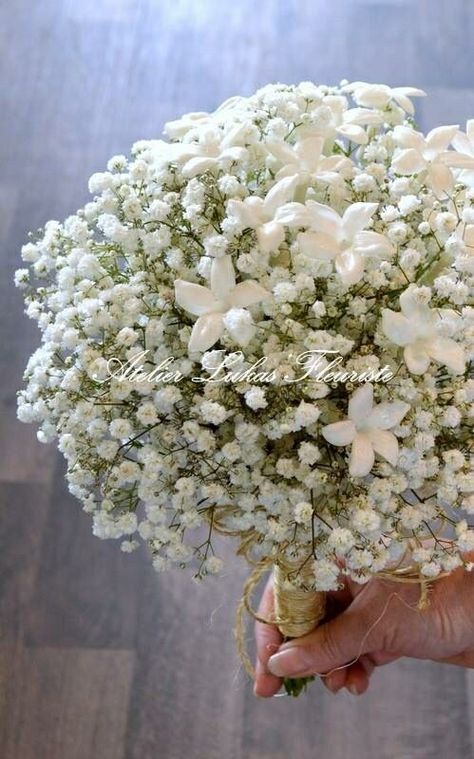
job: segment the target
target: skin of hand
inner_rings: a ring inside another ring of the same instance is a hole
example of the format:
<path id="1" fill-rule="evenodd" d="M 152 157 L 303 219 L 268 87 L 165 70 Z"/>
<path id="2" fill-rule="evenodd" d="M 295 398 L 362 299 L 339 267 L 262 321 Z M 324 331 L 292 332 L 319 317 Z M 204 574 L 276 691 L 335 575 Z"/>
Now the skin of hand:
<path id="1" fill-rule="evenodd" d="M 283 638 L 275 626 L 257 622 L 255 628 L 257 658 L 256 662 L 254 692 L 256 696 L 267 697 L 275 695 L 281 687 L 283 677 L 300 677 L 319 674 L 325 686 L 333 693 L 345 688 L 354 695 L 363 694 L 367 689 L 374 668 L 403 657 L 430 660 L 474 668 L 474 573 L 459 567 L 449 575 L 432 582 L 429 587 L 428 604 L 424 609 L 418 608 L 421 586 L 373 578 L 363 586 L 344 578 L 342 590 L 327 593 L 327 614 L 323 623 L 306 636 L 283 643 Z M 259 608 L 259 616 L 270 619 L 273 611 L 273 583 L 270 577 L 263 594 Z M 464 557 L 469 561 L 474 561 L 473 553 Z"/>

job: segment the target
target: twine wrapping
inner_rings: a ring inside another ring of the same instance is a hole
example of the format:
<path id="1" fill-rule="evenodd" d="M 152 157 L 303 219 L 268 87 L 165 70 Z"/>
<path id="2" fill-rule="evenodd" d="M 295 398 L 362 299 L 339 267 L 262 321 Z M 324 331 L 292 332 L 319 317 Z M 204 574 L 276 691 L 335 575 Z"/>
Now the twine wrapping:
<path id="1" fill-rule="evenodd" d="M 310 561 L 303 564 L 291 563 L 280 557 L 275 565 L 274 572 L 275 622 L 283 636 L 291 638 L 300 637 L 310 632 L 317 626 L 324 616 L 325 612 L 325 593 L 304 587 L 315 581 Z M 297 578 L 301 586 L 296 586 L 293 581 Z"/>
<path id="2" fill-rule="evenodd" d="M 245 636 L 245 616 L 246 612 L 256 620 L 265 624 L 276 625 L 284 637 L 299 637 L 306 634 L 315 628 L 324 616 L 325 610 L 325 594 L 321 592 L 294 586 L 294 580 L 298 575 L 298 580 L 304 585 L 311 577 L 311 567 L 308 561 L 304 565 L 293 563 L 279 557 L 278 562 L 273 565 L 274 592 L 275 606 L 274 614 L 271 619 L 266 619 L 258 615 L 252 608 L 250 600 L 253 592 L 263 575 L 272 565 L 272 561 L 268 559 L 258 562 L 244 584 L 242 596 L 237 606 L 236 617 L 235 635 L 239 656 L 248 674 L 254 679 L 254 669 L 247 651 Z"/>
<path id="3" fill-rule="evenodd" d="M 300 582 L 304 583 L 310 572 L 309 562 L 298 566 L 280 558 L 273 567 L 274 577 L 275 611 L 272 618 L 266 619 L 257 614 L 251 605 L 252 594 L 264 574 L 274 563 L 268 558 L 256 563 L 244 585 L 242 596 L 237 606 L 234 632 L 240 659 L 249 676 L 254 680 L 255 672 L 247 650 L 245 634 L 247 613 L 255 620 L 265 624 L 276 625 L 285 637 L 299 637 L 308 633 L 320 623 L 325 614 L 325 593 L 296 587 L 290 581 L 298 574 Z M 398 567 L 388 571 L 377 573 L 377 577 L 396 583 L 408 584 L 412 583 L 420 585 L 420 595 L 417 605 L 418 612 L 426 610 L 429 605 L 429 593 L 431 582 L 419 574 L 414 567 Z M 363 640 L 380 621 L 386 610 L 385 607 L 383 612 L 366 633 Z M 359 659 L 359 654 L 354 660 L 332 670 L 329 674 L 336 670 L 348 667 Z M 447 576 L 448 572 L 443 572 L 437 579 Z M 392 597 L 398 594 L 392 594 L 388 599 L 386 606 Z"/>

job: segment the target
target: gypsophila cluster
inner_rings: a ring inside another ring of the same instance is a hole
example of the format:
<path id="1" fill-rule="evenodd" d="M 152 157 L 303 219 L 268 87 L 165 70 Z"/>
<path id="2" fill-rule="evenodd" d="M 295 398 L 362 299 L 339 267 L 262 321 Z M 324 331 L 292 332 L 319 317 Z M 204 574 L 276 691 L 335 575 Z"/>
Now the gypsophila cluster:
<path id="1" fill-rule="evenodd" d="M 43 341 L 28 363 L 17 409 L 20 421 L 38 423 L 41 442 L 56 439 L 67 462 L 68 487 L 92 516 L 94 535 L 121 540 L 124 551 L 134 550 L 139 537 L 149 545 L 156 570 L 191 565 L 197 577 L 220 571 L 222 562 L 214 553 L 215 533 L 239 534 L 246 552 L 259 560 L 280 554 L 314 566 L 314 588 L 324 591 L 337 586 L 340 567 L 360 582 L 405 560 L 430 579 L 463 563 L 462 553 L 474 549 L 474 481 L 472 459 L 474 320 L 474 125 L 439 127 L 424 135 L 414 127 L 412 98 L 425 94 L 418 89 L 345 82 L 335 88 L 304 82 L 296 86 L 270 85 L 248 98 L 233 97 L 213 113 L 192 113 L 166 125 L 167 139 L 136 142 L 129 157 L 118 155 L 90 179 L 91 202 L 63 222 L 52 221 L 21 250 L 27 268 L 16 272 L 16 285 L 24 291 L 28 316 L 38 321 Z M 313 368 L 303 380 L 295 356 L 325 350 L 318 368 L 330 366 L 334 355 L 342 358 L 346 379 L 322 378 Z M 391 381 L 355 381 L 353 373 L 376 372 L 385 367 L 391 370 Z M 231 356 L 233 380 L 198 381 L 213 374 Z M 142 378 L 113 370 L 141 360 Z M 165 365 L 170 373 L 156 382 L 149 373 Z M 248 371 L 255 366 L 273 375 L 269 382 Z"/>

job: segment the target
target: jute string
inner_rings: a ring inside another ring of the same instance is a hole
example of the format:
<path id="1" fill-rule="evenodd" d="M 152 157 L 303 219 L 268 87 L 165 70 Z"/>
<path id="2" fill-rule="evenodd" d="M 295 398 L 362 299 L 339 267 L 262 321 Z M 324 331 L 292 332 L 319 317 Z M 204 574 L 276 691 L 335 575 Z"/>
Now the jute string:
<path id="1" fill-rule="evenodd" d="M 324 616 L 325 610 L 325 593 L 295 587 L 290 580 L 298 574 L 301 584 L 310 573 L 309 563 L 298 566 L 280 558 L 276 564 L 269 558 L 256 563 L 244 585 L 242 595 L 236 609 L 236 622 L 234 632 L 239 656 L 245 669 L 251 678 L 255 677 L 254 669 L 247 651 L 246 638 L 246 616 L 247 612 L 255 620 L 265 624 L 276 625 L 285 637 L 299 637 L 308 633 L 318 625 Z M 390 571 L 377 573 L 377 577 L 387 580 L 393 583 L 416 584 L 420 585 L 420 596 L 415 608 L 420 612 L 429 606 L 429 595 L 430 583 L 409 567 L 401 567 Z M 251 601 L 252 595 L 264 574 L 273 566 L 275 612 L 272 618 L 263 618 L 252 608 Z M 366 632 L 360 646 L 361 654 L 366 639 L 383 618 L 392 599 L 398 597 L 400 601 L 410 607 L 399 594 L 393 592 L 388 598 L 382 612 Z M 347 668 L 358 660 L 360 654 L 351 661 L 333 669 L 326 676 L 337 670 Z M 437 579 L 444 577 L 449 573 L 443 572 Z"/>
<path id="2" fill-rule="evenodd" d="M 325 594 L 305 587 L 305 581 L 309 583 L 312 576 L 311 566 L 309 562 L 303 564 L 291 562 L 279 556 L 275 564 L 270 560 L 263 560 L 256 565 L 244 584 L 242 596 L 237 607 L 235 634 L 239 656 L 248 674 L 254 678 L 254 669 L 247 651 L 245 639 L 245 612 L 249 613 L 256 621 L 277 626 L 283 636 L 290 638 L 300 637 L 312 631 L 324 617 L 325 609 Z M 274 602 L 274 614 L 271 619 L 266 619 L 257 614 L 251 606 L 250 601 L 253 592 L 263 575 L 273 564 Z M 294 585 L 296 577 L 302 587 Z"/>
<path id="3" fill-rule="evenodd" d="M 324 617 L 325 611 L 325 597 L 324 593 L 310 589 L 304 587 L 314 581 L 314 576 L 312 570 L 312 562 L 307 562 L 301 566 L 281 559 L 274 566 L 273 574 L 275 607 L 275 622 L 283 636 L 291 638 L 300 637 L 312 631 Z M 294 585 L 292 581 L 296 576 L 302 587 Z"/>

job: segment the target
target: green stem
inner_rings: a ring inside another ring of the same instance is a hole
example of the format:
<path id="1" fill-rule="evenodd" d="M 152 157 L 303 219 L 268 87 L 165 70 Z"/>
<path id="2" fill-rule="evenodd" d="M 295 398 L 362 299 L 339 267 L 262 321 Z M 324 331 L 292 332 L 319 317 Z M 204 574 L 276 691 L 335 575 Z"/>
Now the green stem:
<path id="1" fill-rule="evenodd" d="M 288 696 L 298 697 L 300 694 L 305 692 L 310 682 L 314 680 L 314 676 L 308 676 L 310 677 L 294 678 L 283 678 L 283 685 Z"/>

